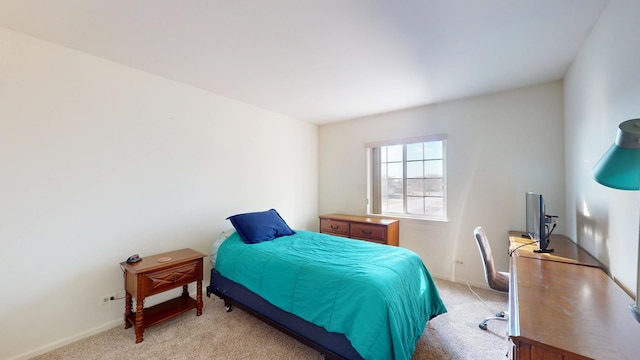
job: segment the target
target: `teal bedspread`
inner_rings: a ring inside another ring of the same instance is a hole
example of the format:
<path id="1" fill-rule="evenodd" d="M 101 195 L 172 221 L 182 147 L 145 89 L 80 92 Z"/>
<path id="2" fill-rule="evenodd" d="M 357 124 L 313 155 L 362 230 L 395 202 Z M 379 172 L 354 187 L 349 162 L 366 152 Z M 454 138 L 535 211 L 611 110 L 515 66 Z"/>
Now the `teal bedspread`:
<path id="1" fill-rule="evenodd" d="M 297 230 L 295 234 L 256 244 L 245 244 L 236 232 L 219 246 L 215 268 L 224 276 L 243 285 L 276 306 L 330 331 L 345 334 L 354 348 L 365 359 L 410 359 L 428 320 L 446 311 L 433 280 L 418 255 L 407 249 L 342 238 L 318 233 Z"/>

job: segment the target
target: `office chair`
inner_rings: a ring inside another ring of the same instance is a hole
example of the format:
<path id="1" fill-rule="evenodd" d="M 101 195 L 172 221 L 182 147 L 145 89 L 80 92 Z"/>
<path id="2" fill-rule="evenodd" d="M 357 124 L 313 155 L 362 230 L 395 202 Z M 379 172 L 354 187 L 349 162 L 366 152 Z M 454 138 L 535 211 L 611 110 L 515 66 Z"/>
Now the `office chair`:
<path id="1" fill-rule="evenodd" d="M 479 251 L 482 257 L 484 268 L 485 278 L 490 288 L 504 292 L 509 292 L 509 282 L 510 276 L 508 272 L 504 272 L 496 271 L 494 262 L 489 242 L 487 237 L 482 227 L 477 227 L 474 231 L 474 236 L 476 240 Z M 501 311 L 494 316 L 486 317 L 478 326 L 483 330 L 487 330 L 487 321 L 494 320 L 508 321 L 508 311 Z"/>

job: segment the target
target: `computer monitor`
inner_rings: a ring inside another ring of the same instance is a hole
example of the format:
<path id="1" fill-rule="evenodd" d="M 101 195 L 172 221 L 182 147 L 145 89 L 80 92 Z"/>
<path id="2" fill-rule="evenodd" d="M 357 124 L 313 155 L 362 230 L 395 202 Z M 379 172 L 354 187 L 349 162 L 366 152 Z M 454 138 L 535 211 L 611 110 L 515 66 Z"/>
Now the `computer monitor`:
<path id="1" fill-rule="evenodd" d="M 537 252 L 553 252 L 553 249 L 548 248 L 550 240 L 550 231 L 547 231 L 548 220 L 545 211 L 545 205 L 543 195 L 531 192 L 526 192 L 526 230 L 527 234 L 532 240 L 537 241 L 539 245 L 539 249 L 535 250 Z"/>

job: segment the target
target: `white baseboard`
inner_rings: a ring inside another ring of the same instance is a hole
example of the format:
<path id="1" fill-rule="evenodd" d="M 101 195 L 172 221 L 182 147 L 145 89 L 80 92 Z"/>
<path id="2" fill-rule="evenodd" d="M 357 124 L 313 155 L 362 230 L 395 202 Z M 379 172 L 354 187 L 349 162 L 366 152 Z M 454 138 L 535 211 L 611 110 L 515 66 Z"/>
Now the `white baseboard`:
<path id="1" fill-rule="evenodd" d="M 118 319 L 91 329 L 84 331 L 72 336 L 53 342 L 19 355 L 6 359 L 9 360 L 18 360 L 29 359 L 53 350 L 66 345 L 80 340 L 118 326 L 124 326 L 123 319 Z"/>
<path id="2" fill-rule="evenodd" d="M 124 322 L 121 316 L 118 320 L 114 320 L 94 328 L 86 330 L 72 336 L 55 341 L 24 353 L 7 359 L 5 360 L 23 360 L 30 359 L 56 349 L 99 333 L 120 326 L 124 327 Z M 192 298 L 196 299 L 196 289 L 189 293 Z M 164 301 L 165 300 L 161 299 L 154 299 L 156 303 Z M 203 289 L 203 298 L 206 290 Z M 150 306 L 155 304 L 151 303 Z"/>
<path id="3" fill-rule="evenodd" d="M 486 282 L 478 283 L 477 282 L 458 279 L 455 279 L 449 276 L 443 276 L 445 275 L 431 273 L 431 275 L 434 279 L 438 279 L 445 280 L 460 284 L 469 285 L 479 288 L 485 289 L 492 290 L 488 285 Z"/>

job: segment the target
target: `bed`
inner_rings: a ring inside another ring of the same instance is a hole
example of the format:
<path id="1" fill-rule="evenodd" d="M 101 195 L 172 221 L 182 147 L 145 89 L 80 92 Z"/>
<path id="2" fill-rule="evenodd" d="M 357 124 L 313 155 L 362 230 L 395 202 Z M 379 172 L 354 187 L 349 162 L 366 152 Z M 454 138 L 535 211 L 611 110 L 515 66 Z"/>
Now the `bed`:
<path id="1" fill-rule="evenodd" d="M 231 219 L 237 231 L 218 238 L 212 247 L 210 259 L 213 265 L 207 296 L 214 294 L 223 299 L 229 312 L 233 305 L 240 307 L 319 351 L 328 359 L 410 359 L 428 320 L 446 311 L 433 280 L 418 255 L 406 249 L 360 241 L 307 231 L 285 229 L 283 236 L 275 230 L 275 236 L 267 236 L 268 240 L 248 242 L 246 232 Z"/>

